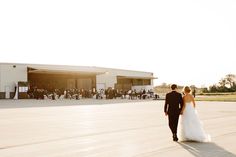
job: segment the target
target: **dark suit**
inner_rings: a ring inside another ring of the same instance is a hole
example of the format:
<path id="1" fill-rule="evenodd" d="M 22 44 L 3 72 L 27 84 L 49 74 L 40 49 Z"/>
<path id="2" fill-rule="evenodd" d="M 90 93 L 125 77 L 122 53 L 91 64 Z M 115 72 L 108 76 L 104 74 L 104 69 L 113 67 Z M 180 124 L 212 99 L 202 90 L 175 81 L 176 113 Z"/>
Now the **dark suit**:
<path id="1" fill-rule="evenodd" d="M 180 111 L 181 111 L 183 106 L 183 102 L 182 95 L 179 93 L 175 91 L 173 91 L 167 94 L 166 95 L 164 110 L 164 112 L 168 114 L 169 122 L 169 126 L 173 134 L 177 134 L 177 129 L 179 117 Z"/>

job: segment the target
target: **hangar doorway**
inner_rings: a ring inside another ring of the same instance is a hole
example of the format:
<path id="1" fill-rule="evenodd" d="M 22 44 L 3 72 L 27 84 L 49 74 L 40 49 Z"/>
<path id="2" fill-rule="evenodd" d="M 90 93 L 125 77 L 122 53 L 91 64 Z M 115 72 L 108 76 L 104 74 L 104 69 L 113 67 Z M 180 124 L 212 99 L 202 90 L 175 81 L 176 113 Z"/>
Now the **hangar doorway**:
<path id="1" fill-rule="evenodd" d="M 130 76 L 117 76 L 117 83 L 115 84 L 115 88 L 121 90 L 126 91 L 130 90 L 134 87 L 138 87 L 138 86 L 145 89 L 145 87 L 153 85 L 152 84 L 152 80 L 157 78 L 150 76 L 152 77 L 146 77 Z"/>
<path id="2" fill-rule="evenodd" d="M 97 73 L 95 72 L 68 71 L 60 70 L 37 69 L 32 68 L 28 68 L 28 81 L 30 85 L 31 90 L 32 88 L 45 89 L 49 91 L 56 89 L 64 90 L 67 89 L 78 89 L 91 90 L 96 87 L 96 77 Z"/>

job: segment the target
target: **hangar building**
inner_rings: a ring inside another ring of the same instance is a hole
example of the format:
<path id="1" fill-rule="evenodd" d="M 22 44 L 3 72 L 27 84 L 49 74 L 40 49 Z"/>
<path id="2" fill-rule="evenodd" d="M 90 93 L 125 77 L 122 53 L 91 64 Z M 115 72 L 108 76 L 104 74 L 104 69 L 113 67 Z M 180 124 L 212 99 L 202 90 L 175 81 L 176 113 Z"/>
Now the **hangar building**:
<path id="1" fill-rule="evenodd" d="M 0 63 L 0 99 L 5 99 L 14 98 L 15 92 L 19 92 L 19 98 L 21 98 L 21 93 L 25 93 L 30 88 L 35 87 L 45 89 L 53 88 L 62 89 L 73 89 L 71 88 L 84 89 L 89 90 L 94 88 L 98 90 L 101 89 L 106 89 L 110 87 L 121 90 L 125 90 L 134 89 L 138 90 L 143 89 L 153 89 L 153 79 L 156 79 L 151 72 L 134 71 L 128 70 L 117 69 L 88 66 L 78 66 L 56 65 L 25 64 L 13 63 Z"/>

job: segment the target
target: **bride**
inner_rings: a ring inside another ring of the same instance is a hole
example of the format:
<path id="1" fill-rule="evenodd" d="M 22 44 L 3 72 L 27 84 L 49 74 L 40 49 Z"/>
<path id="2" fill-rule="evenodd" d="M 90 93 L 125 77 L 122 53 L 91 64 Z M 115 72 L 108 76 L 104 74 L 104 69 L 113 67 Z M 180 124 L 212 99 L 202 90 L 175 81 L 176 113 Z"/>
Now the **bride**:
<path id="1" fill-rule="evenodd" d="M 207 134 L 205 132 L 199 119 L 196 109 L 195 110 L 196 105 L 193 97 L 190 93 L 191 91 L 190 87 L 186 86 L 185 88 L 184 86 L 184 98 L 183 96 L 184 105 L 181 111 L 181 115 L 179 123 L 180 123 L 179 132 L 178 130 L 180 140 L 185 141 L 189 141 L 206 142 L 210 142 L 210 136 Z"/>

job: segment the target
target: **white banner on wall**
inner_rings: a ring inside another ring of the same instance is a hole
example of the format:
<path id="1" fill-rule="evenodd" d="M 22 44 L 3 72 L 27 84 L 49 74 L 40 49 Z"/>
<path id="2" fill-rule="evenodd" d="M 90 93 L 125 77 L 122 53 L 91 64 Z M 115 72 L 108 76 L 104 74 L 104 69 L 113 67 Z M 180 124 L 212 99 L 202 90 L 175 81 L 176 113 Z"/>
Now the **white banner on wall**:
<path id="1" fill-rule="evenodd" d="M 97 83 L 96 86 L 96 90 L 99 91 L 101 89 L 105 89 L 105 83 Z"/>

